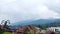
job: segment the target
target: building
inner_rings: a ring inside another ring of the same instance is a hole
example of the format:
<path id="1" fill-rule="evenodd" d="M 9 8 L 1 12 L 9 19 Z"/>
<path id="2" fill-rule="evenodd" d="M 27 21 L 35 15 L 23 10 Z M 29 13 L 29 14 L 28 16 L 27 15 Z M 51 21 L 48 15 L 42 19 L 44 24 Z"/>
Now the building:
<path id="1" fill-rule="evenodd" d="M 56 32 L 60 32 L 60 27 L 50 27 L 46 29 L 49 30 Z"/>

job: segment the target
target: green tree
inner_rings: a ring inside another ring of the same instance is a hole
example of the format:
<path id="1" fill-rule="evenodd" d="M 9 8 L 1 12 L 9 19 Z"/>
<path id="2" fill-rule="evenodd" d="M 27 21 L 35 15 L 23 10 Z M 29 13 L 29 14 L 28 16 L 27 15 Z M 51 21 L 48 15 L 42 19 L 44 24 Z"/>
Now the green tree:
<path id="1" fill-rule="evenodd" d="M 0 29 L 0 34 L 3 34 L 4 32 L 4 31 Z"/>

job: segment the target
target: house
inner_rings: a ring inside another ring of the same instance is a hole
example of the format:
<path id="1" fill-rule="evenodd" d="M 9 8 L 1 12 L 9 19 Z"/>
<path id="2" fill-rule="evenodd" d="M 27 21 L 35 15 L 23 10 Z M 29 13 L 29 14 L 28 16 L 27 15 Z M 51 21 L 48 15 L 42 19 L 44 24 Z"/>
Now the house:
<path id="1" fill-rule="evenodd" d="M 26 25 L 28 26 L 24 26 L 19 28 L 15 31 L 12 32 L 15 34 L 21 34 L 26 33 L 24 34 L 29 33 L 38 33 L 38 29 L 40 32 L 40 28 L 32 26 L 33 25 Z"/>
<path id="2" fill-rule="evenodd" d="M 56 32 L 60 32 L 60 27 L 50 27 L 46 29 L 49 30 Z"/>

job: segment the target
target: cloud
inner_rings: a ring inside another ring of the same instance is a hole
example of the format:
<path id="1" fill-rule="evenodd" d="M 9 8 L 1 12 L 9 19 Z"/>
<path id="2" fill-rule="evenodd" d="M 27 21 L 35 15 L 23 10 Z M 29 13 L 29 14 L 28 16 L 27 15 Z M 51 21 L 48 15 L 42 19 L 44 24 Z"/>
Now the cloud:
<path id="1" fill-rule="evenodd" d="M 47 19 L 52 18 L 57 19 L 55 18 L 60 18 L 59 9 L 56 8 L 59 8 L 59 0 L 0 0 L 0 20 L 4 20 L 2 19 L 7 20 L 8 19 L 12 21 L 10 22 L 16 22 L 26 20 L 33 19 L 31 20 L 42 19 Z"/>
<path id="2" fill-rule="evenodd" d="M 49 8 L 52 10 L 53 10 L 58 13 L 60 13 L 60 0 L 49 0 L 51 1 L 46 3 L 46 4 L 48 7 Z"/>

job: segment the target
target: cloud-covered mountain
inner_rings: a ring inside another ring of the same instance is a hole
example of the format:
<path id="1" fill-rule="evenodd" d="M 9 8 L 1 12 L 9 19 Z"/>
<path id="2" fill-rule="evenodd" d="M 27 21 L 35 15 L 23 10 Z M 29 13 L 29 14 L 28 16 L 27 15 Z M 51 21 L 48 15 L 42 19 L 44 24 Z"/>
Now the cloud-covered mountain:
<path id="1" fill-rule="evenodd" d="M 38 20 L 28 20 L 20 22 L 13 23 L 13 25 L 26 25 L 37 24 L 39 25 L 49 23 L 60 22 L 60 19 L 40 19 Z"/>

